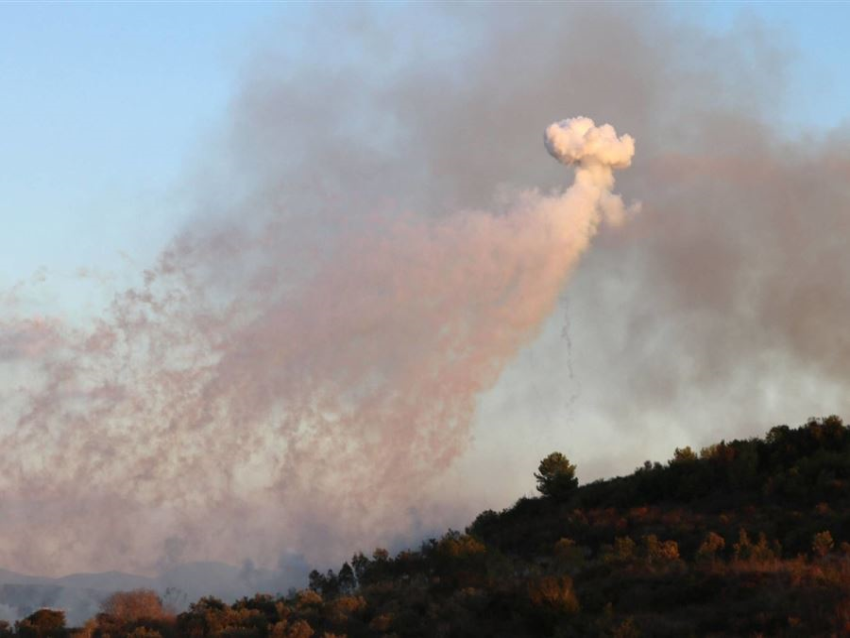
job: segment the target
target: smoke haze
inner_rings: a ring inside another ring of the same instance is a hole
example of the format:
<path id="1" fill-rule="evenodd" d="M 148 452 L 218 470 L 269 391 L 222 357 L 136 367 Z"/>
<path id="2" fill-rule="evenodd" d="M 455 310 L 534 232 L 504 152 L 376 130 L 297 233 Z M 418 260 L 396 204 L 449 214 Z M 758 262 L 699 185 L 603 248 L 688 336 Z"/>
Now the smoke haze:
<path id="1" fill-rule="evenodd" d="M 577 460 L 582 478 L 627 471 L 643 458 L 679 445 L 757 433 L 776 423 L 845 409 L 850 346 L 842 331 L 850 309 L 850 268 L 842 256 L 850 222 L 850 147 L 845 130 L 824 139 L 798 134 L 779 117 L 789 58 L 757 25 L 743 25 L 722 38 L 642 9 L 539 6 L 514 10 L 412 8 L 409 12 L 318 14 L 309 47 L 351 46 L 325 64 L 308 64 L 284 47 L 264 49 L 253 58 L 224 132 L 188 185 L 195 212 L 154 264 L 90 323 L 33 315 L 11 290 L 0 323 L 4 519 L 0 522 L 0 566 L 43 574 L 114 568 L 150 572 L 193 559 L 252 560 L 268 567 L 292 551 L 319 565 L 433 526 L 462 525 L 470 513 L 514 499 L 541 456 L 557 446 Z M 641 151 L 619 186 L 643 210 L 635 216 L 613 192 L 613 169 L 630 165 L 635 141 L 587 118 L 558 121 L 565 114 L 585 114 L 635 136 Z M 619 229 L 599 235 L 565 290 L 564 283 L 602 221 Z M 549 154 L 576 169 L 575 182 L 541 151 L 539 133 L 553 120 L 544 137 Z M 569 301 L 568 350 L 558 303 L 562 291 Z"/>

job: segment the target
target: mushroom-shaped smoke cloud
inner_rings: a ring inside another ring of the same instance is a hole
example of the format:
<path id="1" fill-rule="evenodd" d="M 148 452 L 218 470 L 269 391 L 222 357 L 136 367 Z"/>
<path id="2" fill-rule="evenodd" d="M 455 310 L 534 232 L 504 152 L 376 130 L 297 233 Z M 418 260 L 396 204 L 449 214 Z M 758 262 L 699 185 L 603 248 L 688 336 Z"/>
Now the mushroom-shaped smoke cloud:
<path id="1" fill-rule="evenodd" d="M 597 127 L 592 119 L 580 116 L 554 123 L 547 127 L 544 134 L 544 142 L 549 154 L 565 165 L 577 165 L 576 180 L 573 189 L 589 190 L 587 196 L 597 203 L 599 211 L 608 223 L 614 226 L 621 225 L 627 212 L 638 212 L 640 204 L 636 203 L 626 210 L 620 197 L 610 192 L 614 183 L 613 170 L 629 167 L 634 153 L 634 139 L 628 135 L 618 136 L 614 128 L 608 123 Z"/>
<path id="2" fill-rule="evenodd" d="M 599 164 L 615 169 L 621 169 L 630 166 L 634 150 L 634 139 L 628 134 L 618 137 L 613 127 L 608 124 L 597 127 L 592 119 L 585 117 L 575 117 L 551 124 L 546 130 L 544 137 L 547 150 L 555 159 L 566 165 L 578 164 L 584 166 Z"/>

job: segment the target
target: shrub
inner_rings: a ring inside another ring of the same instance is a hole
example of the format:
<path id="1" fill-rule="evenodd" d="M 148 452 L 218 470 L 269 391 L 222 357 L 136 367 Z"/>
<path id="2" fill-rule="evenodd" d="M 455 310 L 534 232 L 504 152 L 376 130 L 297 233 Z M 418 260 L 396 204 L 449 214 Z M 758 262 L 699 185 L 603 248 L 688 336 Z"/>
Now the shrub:
<path id="1" fill-rule="evenodd" d="M 818 557 L 824 557 L 833 549 L 834 545 L 833 537 L 829 531 L 823 531 L 814 535 L 812 545 L 812 552 Z"/>
<path id="2" fill-rule="evenodd" d="M 650 564 L 660 564 L 675 561 L 679 559 L 679 555 L 678 544 L 674 540 L 660 541 L 656 535 L 651 534 L 642 537 L 644 555 Z"/>
<path id="3" fill-rule="evenodd" d="M 584 550 L 576 544 L 575 541 L 569 538 L 563 538 L 555 543 L 554 550 L 554 554 L 557 561 L 568 567 L 579 567 L 584 561 Z"/>
<path id="4" fill-rule="evenodd" d="M 551 576 L 544 576 L 531 581 L 528 586 L 529 599 L 534 606 L 541 607 L 560 613 L 575 613 L 579 611 L 579 604 L 573 588 L 572 579 L 566 576 L 557 577 Z"/>
<path id="5" fill-rule="evenodd" d="M 625 561 L 633 558 L 635 554 L 636 544 L 629 536 L 615 538 L 613 546 L 613 557 L 617 560 Z"/>
<path id="6" fill-rule="evenodd" d="M 127 623 L 143 620 L 157 620 L 169 616 L 163 606 L 161 599 L 153 590 L 145 589 L 141 589 L 125 592 L 117 592 L 108 597 L 102 605 L 103 612 L 117 619 Z"/>
<path id="7" fill-rule="evenodd" d="M 724 549 L 726 544 L 724 538 L 714 532 L 709 532 L 700 546 L 696 554 L 696 558 L 698 561 L 715 563 L 718 553 Z"/>

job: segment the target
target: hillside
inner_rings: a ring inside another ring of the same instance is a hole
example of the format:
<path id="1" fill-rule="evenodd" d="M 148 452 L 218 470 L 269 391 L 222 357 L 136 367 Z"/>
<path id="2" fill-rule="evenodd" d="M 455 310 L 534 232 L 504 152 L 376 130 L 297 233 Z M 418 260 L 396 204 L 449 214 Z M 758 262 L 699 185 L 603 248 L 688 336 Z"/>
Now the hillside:
<path id="1" fill-rule="evenodd" d="M 337 572 L 311 573 L 310 589 L 279 596 L 260 594 L 229 605 L 213 598 L 203 598 L 175 617 L 156 604 L 131 614 L 114 605 L 76 632 L 94 636 L 326 636 L 506 636 L 850 636 L 850 430 L 835 416 L 811 420 L 799 428 L 775 427 L 763 438 L 722 442 L 699 451 L 678 448 L 668 463 L 647 463 L 632 474 L 576 487 L 572 474 L 538 470 L 557 487 L 541 498 L 524 498 L 503 512 L 483 511 L 464 532 L 453 531 L 393 557 L 380 548 L 369 556 L 357 554 Z M 5 629 L 23 635 L 58 635 L 69 630 L 41 628 L 37 619 Z"/>

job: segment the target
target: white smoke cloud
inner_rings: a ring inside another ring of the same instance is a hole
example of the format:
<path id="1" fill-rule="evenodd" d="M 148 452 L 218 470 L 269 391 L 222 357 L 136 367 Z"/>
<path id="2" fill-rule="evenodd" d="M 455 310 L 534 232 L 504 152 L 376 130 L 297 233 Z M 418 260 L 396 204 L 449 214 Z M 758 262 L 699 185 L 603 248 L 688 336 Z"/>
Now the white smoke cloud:
<path id="1" fill-rule="evenodd" d="M 606 221 L 613 226 L 621 225 L 628 214 L 640 211 L 640 204 L 636 202 L 627 211 L 620 196 L 610 192 L 613 182 L 612 170 L 630 167 L 634 151 L 634 139 L 627 134 L 619 137 L 610 123 L 597 127 L 592 119 L 587 117 L 575 117 L 556 122 L 547 127 L 544 134 L 545 149 L 557 160 L 567 166 L 578 164 L 577 184 L 581 184 L 585 181 L 601 185 L 603 192 L 599 196 L 599 206 Z"/>
<path id="2" fill-rule="evenodd" d="M 634 139 L 627 134 L 619 137 L 613 127 L 607 124 L 597 127 L 592 119 L 584 116 L 560 120 L 546 128 L 544 136 L 545 145 L 549 153 L 560 162 L 566 165 L 578 164 L 587 167 L 599 164 L 615 169 L 622 169 L 630 166 L 634 151 Z"/>

